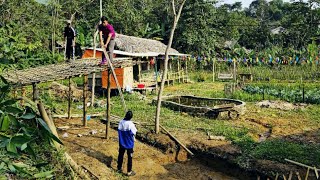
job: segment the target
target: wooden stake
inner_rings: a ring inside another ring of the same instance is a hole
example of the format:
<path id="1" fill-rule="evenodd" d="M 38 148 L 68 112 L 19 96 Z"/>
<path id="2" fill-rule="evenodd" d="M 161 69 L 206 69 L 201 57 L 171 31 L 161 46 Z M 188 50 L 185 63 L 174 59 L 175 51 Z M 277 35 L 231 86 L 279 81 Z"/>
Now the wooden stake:
<path id="1" fill-rule="evenodd" d="M 20 101 L 21 106 L 24 106 L 24 99 L 26 95 L 26 90 L 24 86 L 21 88 L 21 95 L 22 99 Z"/>
<path id="2" fill-rule="evenodd" d="M 161 125 L 159 124 L 160 127 L 172 138 L 180 145 L 191 155 L 194 156 L 194 154 L 184 145 L 175 137 Z"/>
<path id="3" fill-rule="evenodd" d="M 288 178 L 288 180 L 291 180 L 293 175 L 293 172 L 291 170 Z"/>
<path id="4" fill-rule="evenodd" d="M 177 62 L 178 66 L 178 83 L 182 82 L 180 80 L 180 60 L 179 58 Z"/>
<path id="5" fill-rule="evenodd" d="M 72 94 L 71 89 L 71 79 L 69 76 L 69 84 L 68 99 L 68 119 L 71 119 L 71 101 L 72 97 L 71 99 Z"/>
<path id="6" fill-rule="evenodd" d="M 185 69 L 186 73 L 186 81 L 188 81 L 188 70 L 187 61 L 188 63 L 187 57 L 185 61 L 185 65 L 186 71 Z"/>
<path id="7" fill-rule="evenodd" d="M 110 132 L 109 134 L 110 124 L 110 107 L 111 89 L 110 85 L 111 87 L 111 71 L 112 70 L 108 69 L 108 76 L 107 91 L 107 110 L 106 114 L 107 114 L 106 120 L 107 118 L 106 131 L 106 139 L 109 139 L 109 136 Z"/>
<path id="8" fill-rule="evenodd" d="M 305 178 L 305 180 L 308 180 L 310 168 L 308 168 L 307 171 Z"/>
<path id="9" fill-rule="evenodd" d="M 88 75 L 84 75 L 83 78 L 84 76 L 83 80 L 84 84 L 83 82 L 83 126 L 87 126 L 87 117 L 86 119 L 87 113 L 87 99 L 88 83 Z"/>
<path id="10" fill-rule="evenodd" d="M 213 82 L 215 82 L 215 58 L 213 58 L 212 68 Z"/>
<path id="11" fill-rule="evenodd" d="M 276 175 L 275 180 L 278 180 L 279 176 L 279 174 L 277 172 Z"/>
<path id="12" fill-rule="evenodd" d="M 300 176 L 299 172 L 296 172 L 296 173 L 298 180 L 302 180 L 302 178 Z"/>
<path id="13" fill-rule="evenodd" d="M 236 59 L 233 63 L 233 72 L 234 78 L 234 82 L 236 82 L 236 61 L 235 63 Z"/>
<path id="14" fill-rule="evenodd" d="M 91 107 L 95 106 L 94 105 L 94 103 L 95 95 L 94 97 L 95 89 L 96 73 L 93 73 L 92 76 L 92 86 L 91 101 Z"/>
<path id="15" fill-rule="evenodd" d="M 15 98 L 17 98 L 17 89 L 15 87 L 13 90 L 13 98 L 17 99 Z"/>
<path id="16" fill-rule="evenodd" d="M 32 83 L 33 91 L 33 101 L 36 102 L 37 102 L 37 101 L 39 98 L 38 89 L 37 88 L 37 84 L 36 83 Z"/>

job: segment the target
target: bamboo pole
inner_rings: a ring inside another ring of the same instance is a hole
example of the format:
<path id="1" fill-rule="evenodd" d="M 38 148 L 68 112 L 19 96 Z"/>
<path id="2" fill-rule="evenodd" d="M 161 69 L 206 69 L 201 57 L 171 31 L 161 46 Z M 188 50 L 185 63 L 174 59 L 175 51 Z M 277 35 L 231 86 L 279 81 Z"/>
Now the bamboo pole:
<path id="1" fill-rule="evenodd" d="M 21 93 L 22 99 L 20 101 L 21 106 L 24 106 L 24 99 L 26 95 L 26 88 L 23 86 L 21 89 Z"/>
<path id="2" fill-rule="evenodd" d="M 36 83 L 32 83 L 33 91 L 33 101 L 35 102 L 39 99 L 38 92 L 37 84 Z"/>
<path id="3" fill-rule="evenodd" d="M 110 69 L 111 69 L 113 76 L 117 86 L 117 88 L 119 92 L 121 99 L 123 107 L 124 113 L 128 112 L 127 111 L 127 108 L 125 102 L 123 94 L 119 83 L 115 72 L 111 61 L 110 60 L 110 59 L 105 49 L 106 48 L 102 48 L 103 50 L 103 52 L 105 56 L 107 59 L 108 64 Z"/>
<path id="4" fill-rule="evenodd" d="M 233 69 L 234 79 L 235 84 L 236 82 L 236 59 L 233 63 Z"/>
<path id="5" fill-rule="evenodd" d="M 181 83 L 180 78 L 180 60 L 179 57 L 177 62 L 178 66 L 178 83 Z"/>
<path id="6" fill-rule="evenodd" d="M 159 124 L 160 127 L 172 138 L 180 145 L 191 155 L 194 156 L 194 154 L 184 145 L 175 137 L 161 125 Z"/>
<path id="7" fill-rule="evenodd" d="M 308 168 L 307 171 L 305 178 L 305 180 L 308 180 L 310 168 Z"/>
<path id="8" fill-rule="evenodd" d="M 87 117 L 86 119 L 87 113 L 87 99 L 88 83 L 88 75 L 84 75 L 83 78 L 83 83 L 84 81 L 83 86 L 83 126 L 87 126 Z"/>
<path id="9" fill-rule="evenodd" d="M 297 175 L 298 180 L 302 180 L 301 176 L 300 176 L 299 172 L 296 172 L 296 177 Z"/>
<path id="10" fill-rule="evenodd" d="M 58 138 L 59 138 L 58 134 L 56 130 L 56 128 L 54 124 L 50 119 L 48 116 L 48 115 L 45 110 L 44 106 L 40 101 L 38 104 L 38 108 L 41 115 L 43 119 L 47 124 L 52 133 Z M 77 164 L 67 152 L 65 152 L 64 155 L 66 159 L 66 160 L 72 168 L 75 171 L 84 179 L 88 180 L 90 179 L 87 174 L 83 171 L 81 167 L 77 165 Z M 58 150 L 62 149 L 61 148 L 61 145 L 55 141 L 54 142 L 54 147 Z"/>
<path id="11" fill-rule="evenodd" d="M 95 85 L 96 81 L 95 83 L 96 79 L 96 73 L 93 73 L 92 76 L 92 85 L 91 100 L 91 107 L 95 106 L 94 105 L 94 101 L 95 97 L 94 92 L 95 94 Z"/>
<path id="12" fill-rule="evenodd" d="M 13 95 L 12 93 L 13 97 L 13 98 L 17 98 L 17 89 L 15 87 L 13 90 Z"/>
<path id="13" fill-rule="evenodd" d="M 158 89 L 158 69 L 157 64 L 158 62 L 156 57 L 155 59 L 155 67 L 154 65 L 155 69 L 155 74 L 156 88 L 156 92 Z"/>
<path id="14" fill-rule="evenodd" d="M 68 119 L 71 119 L 71 94 L 72 96 L 71 87 L 71 79 L 69 76 L 69 82 L 68 87 L 69 85 L 68 96 Z"/>
<path id="15" fill-rule="evenodd" d="M 215 58 L 213 58 L 212 68 L 213 82 L 215 82 Z"/>
<path id="16" fill-rule="evenodd" d="M 107 118 L 106 131 L 106 139 L 109 139 L 110 132 L 109 134 L 110 126 L 110 102 L 111 86 L 110 88 L 111 84 L 111 71 L 112 70 L 108 69 L 108 76 L 107 91 L 107 110 L 106 114 L 107 114 L 106 120 Z"/>
<path id="17" fill-rule="evenodd" d="M 284 160 L 291 163 L 292 163 L 296 165 L 297 165 L 308 168 L 313 170 L 320 171 L 320 169 L 318 169 L 315 167 L 309 166 L 295 161 L 287 159 Z"/>
<path id="18" fill-rule="evenodd" d="M 291 170 L 288 178 L 288 180 L 291 180 L 293 175 L 293 172 Z"/>

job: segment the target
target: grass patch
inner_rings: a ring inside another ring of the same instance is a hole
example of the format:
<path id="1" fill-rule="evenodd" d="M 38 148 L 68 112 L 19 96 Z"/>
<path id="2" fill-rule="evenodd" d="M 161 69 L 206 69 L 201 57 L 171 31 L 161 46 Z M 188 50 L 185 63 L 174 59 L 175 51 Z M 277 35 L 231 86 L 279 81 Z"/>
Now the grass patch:
<path id="1" fill-rule="evenodd" d="M 208 131 L 211 135 L 224 136 L 241 149 L 242 155 L 237 157 L 239 166 L 252 158 L 272 160 L 280 162 L 284 162 L 285 157 L 286 158 L 311 165 L 320 165 L 320 151 L 318 146 L 303 144 L 281 140 L 281 138 L 269 140 L 269 139 L 262 143 L 257 143 L 252 135 L 260 133 L 258 129 L 250 124 L 245 120 L 230 121 L 225 119 L 213 120 L 200 117 L 193 117 L 179 112 L 175 112 L 166 108 L 161 108 L 161 112 L 160 123 L 168 129 L 184 129 L 192 131 L 199 131 L 205 135 Z M 273 126 L 290 127 L 291 129 L 302 125 L 299 119 L 303 119 L 303 127 L 310 127 L 311 130 L 319 127 L 320 116 L 318 112 L 320 105 L 310 105 L 305 109 L 290 111 L 283 111 L 276 109 L 262 109 L 256 106 L 255 103 L 262 100 L 262 96 L 258 94 L 253 95 L 238 91 L 231 98 L 247 101 L 247 113 L 243 117 L 253 118 L 265 121 Z M 173 86 L 166 87 L 163 94 L 166 95 L 192 95 L 211 98 L 220 98 L 225 97 L 224 92 L 223 93 L 225 82 L 210 82 L 210 74 L 207 74 L 208 79 L 204 82 L 198 82 L 187 84 L 177 84 Z M 133 119 L 136 121 L 145 122 L 149 124 L 154 124 L 154 119 L 156 108 L 152 103 L 152 99 L 156 97 L 155 95 L 148 95 L 146 98 L 138 93 L 124 95 L 127 108 L 133 110 L 134 115 Z M 46 99 L 44 98 L 46 104 L 56 108 L 60 114 L 66 113 L 67 105 L 67 100 L 61 100 L 51 97 Z M 123 117 L 124 115 L 123 107 L 119 96 L 111 97 L 111 114 Z M 82 106 L 82 102 L 76 102 L 72 104 L 72 114 L 82 114 L 82 109 L 76 107 Z M 102 107 L 94 108 L 88 107 L 88 114 L 95 113 L 104 113 L 107 109 Z M 95 100 L 106 100 L 106 98 L 98 98 Z M 279 122 L 278 119 L 284 119 L 284 122 Z"/>
<path id="2" fill-rule="evenodd" d="M 257 145 L 255 149 L 251 152 L 251 154 L 254 158 L 261 159 L 265 159 L 277 161 L 281 162 L 285 162 L 285 158 L 306 164 L 313 166 L 319 166 L 320 164 L 320 146 L 303 144 L 299 143 L 291 142 L 279 139 L 274 139 L 276 140 L 269 140 L 261 143 Z"/>

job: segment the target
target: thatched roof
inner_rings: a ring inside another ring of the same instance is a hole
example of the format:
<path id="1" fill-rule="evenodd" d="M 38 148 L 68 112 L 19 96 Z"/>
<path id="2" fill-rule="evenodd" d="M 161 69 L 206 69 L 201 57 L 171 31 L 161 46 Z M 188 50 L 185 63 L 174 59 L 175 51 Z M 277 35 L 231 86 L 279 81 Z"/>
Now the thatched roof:
<path id="1" fill-rule="evenodd" d="M 134 53 L 142 53 L 153 52 L 161 54 L 164 54 L 167 46 L 161 42 L 156 40 L 142 38 L 130 36 L 119 34 L 117 34 L 116 39 L 116 49 L 127 52 Z M 172 48 L 170 48 L 169 53 L 173 53 L 177 54 L 180 53 L 176 50 Z"/>

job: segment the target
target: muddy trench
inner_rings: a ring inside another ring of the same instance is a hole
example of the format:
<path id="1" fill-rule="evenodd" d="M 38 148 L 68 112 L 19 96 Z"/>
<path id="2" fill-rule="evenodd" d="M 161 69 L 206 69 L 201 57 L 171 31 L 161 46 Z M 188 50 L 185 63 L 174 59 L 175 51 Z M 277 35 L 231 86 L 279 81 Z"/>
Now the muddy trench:
<path id="1" fill-rule="evenodd" d="M 158 136 L 150 132 L 148 133 L 142 133 L 138 134 L 136 144 L 134 149 L 133 168 L 136 172 L 136 176 L 130 177 L 130 179 L 201 179 L 206 180 L 211 179 L 220 180 L 249 179 L 257 179 L 256 172 L 248 172 L 241 169 L 234 164 L 230 163 L 224 159 L 201 151 L 200 149 L 192 148 L 190 150 L 197 154 L 193 157 L 189 156 L 186 151 L 182 149 L 166 134 L 161 133 Z M 79 165 L 84 167 L 92 177 L 92 179 L 126 179 L 126 155 L 125 155 L 123 168 L 124 174 L 116 173 L 118 149 L 118 143 L 116 125 L 112 125 L 111 136 L 109 140 L 105 140 L 105 125 L 97 120 L 92 120 L 88 122 L 88 127 L 85 128 L 80 125 L 81 120 L 78 118 L 69 120 L 65 119 L 59 119 L 55 120 L 56 126 L 69 126 L 68 130 L 59 130 L 59 134 L 65 146 L 67 151 Z"/>

